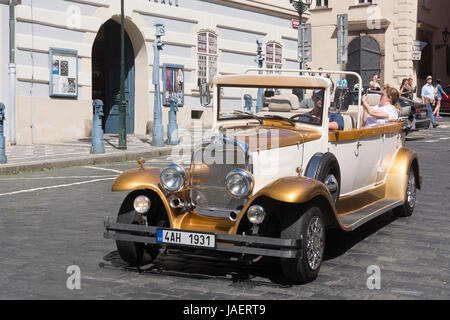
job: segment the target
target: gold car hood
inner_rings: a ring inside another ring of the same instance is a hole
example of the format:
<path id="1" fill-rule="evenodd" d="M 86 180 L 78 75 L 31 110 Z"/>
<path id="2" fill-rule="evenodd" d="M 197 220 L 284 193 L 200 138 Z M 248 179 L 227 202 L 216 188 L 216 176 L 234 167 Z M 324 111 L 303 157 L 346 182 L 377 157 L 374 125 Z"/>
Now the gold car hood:
<path id="1" fill-rule="evenodd" d="M 320 139 L 322 133 L 302 128 L 286 128 L 269 125 L 261 125 L 259 126 L 240 126 L 228 128 L 222 132 L 229 138 L 236 139 L 247 145 L 250 152 L 267 150 L 295 145 L 311 141 Z"/>

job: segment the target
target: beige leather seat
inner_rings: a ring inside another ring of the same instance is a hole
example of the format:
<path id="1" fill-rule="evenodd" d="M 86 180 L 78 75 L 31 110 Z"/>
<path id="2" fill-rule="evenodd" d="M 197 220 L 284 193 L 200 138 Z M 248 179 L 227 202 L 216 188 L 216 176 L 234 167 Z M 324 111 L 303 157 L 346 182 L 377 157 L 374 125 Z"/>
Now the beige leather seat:
<path id="1" fill-rule="evenodd" d="M 299 108 L 299 103 L 298 98 L 296 95 L 288 93 L 281 93 L 283 94 L 273 96 L 270 100 L 268 105 L 269 111 L 278 112 L 292 112 L 292 110 L 298 110 Z"/>

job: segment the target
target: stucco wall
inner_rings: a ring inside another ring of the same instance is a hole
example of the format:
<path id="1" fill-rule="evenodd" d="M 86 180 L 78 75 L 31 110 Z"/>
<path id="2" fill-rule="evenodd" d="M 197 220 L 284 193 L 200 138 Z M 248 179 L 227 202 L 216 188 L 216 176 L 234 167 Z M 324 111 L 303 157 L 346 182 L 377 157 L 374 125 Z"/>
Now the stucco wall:
<path id="1" fill-rule="evenodd" d="M 211 123 L 212 116 L 211 109 L 201 107 L 198 99 L 197 80 L 197 32 L 206 28 L 218 33 L 218 74 L 240 73 L 248 67 L 255 67 L 256 39 L 262 39 L 265 43 L 276 40 L 283 45 L 284 66 L 293 66 L 297 59 L 297 49 L 295 45 L 297 31 L 291 28 L 291 18 L 296 15 L 288 1 L 257 1 L 238 0 L 220 1 L 180 0 L 178 7 L 160 3 L 160 1 L 136 0 L 125 2 L 126 23 L 125 28 L 132 41 L 136 56 L 135 134 L 148 134 L 152 124 L 153 114 L 154 87 L 152 83 L 154 24 L 158 20 L 166 25 L 166 34 L 162 39 L 166 44 L 159 63 L 173 63 L 185 65 L 187 83 L 185 85 L 186 105 L 179 110 L 178 122 L 180 127 L 189 128 L 199 121 L 206 125 Z M 18 144 L 40 143 L 82 137 L 90 134 L 91 122 L 91 51 L 98 29 L 109 19 L 120 20 L 120 2 L 111 0 L 81 0 L 73 1 L 51 0 L 25 0 L 16 7 L 17 17 L 17 44 L 18 110 L 27 114 L 19 116 Z M 50 47 L 56 47 L 77 50 L 79 55 L 79 96 L 77 100 L 48 98 L 49 82 L 48 52 Z M 81 22 L 78 26 L 68 24 L 72 18 L 70 8 L 78 10 L 81 15 Z M 73 122 L 68 130 L 67 124 L 59 118 L 62 113 L 71 115 Z M 192 119 L 192 111 L 200 111 L 201 119 Z M 164 108 L 163 122 L 167 124 L 167 109 Z"/>

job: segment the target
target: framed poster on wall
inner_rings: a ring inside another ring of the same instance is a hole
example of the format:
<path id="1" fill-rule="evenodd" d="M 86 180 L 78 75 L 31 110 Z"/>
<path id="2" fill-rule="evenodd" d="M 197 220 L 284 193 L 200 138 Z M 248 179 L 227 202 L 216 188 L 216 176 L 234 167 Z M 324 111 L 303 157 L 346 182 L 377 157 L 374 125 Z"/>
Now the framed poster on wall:
<path id="1" fill-rule="evenodd" d="M 50 97 L 55 97 L 78 98 L 78 55 L 77 51 L 57 48 L 50 48 L 49 52 L 50 54 Z"/>
<path id="2" fill-rule="evenodd" d="M 169 99 L 172 95 L 178 99 L 178 106 L 182 107 L 184 104 L 184 65 L 167 64 L 163 64 L 163 70 L 162 68 L 163 76 L 163 106 L 170 106 Z"/>

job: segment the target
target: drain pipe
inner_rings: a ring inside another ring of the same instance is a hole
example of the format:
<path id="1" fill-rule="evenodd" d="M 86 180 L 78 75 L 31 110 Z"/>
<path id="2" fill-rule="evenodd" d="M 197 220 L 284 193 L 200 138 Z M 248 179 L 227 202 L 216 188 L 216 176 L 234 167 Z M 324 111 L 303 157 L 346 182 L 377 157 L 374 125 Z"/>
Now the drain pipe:
<path id="1" fill-rule="evenodd" d="M 9 107 L 7 115 L 9 127 L 9 140 L 11 145 L 16 145 L 16 75 L 15 52 L 15 0 L 9 0 L 9 11 L 10 43 L 10 50 L 9 73 Z"/>

